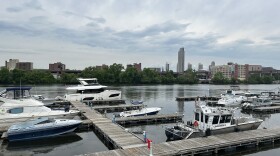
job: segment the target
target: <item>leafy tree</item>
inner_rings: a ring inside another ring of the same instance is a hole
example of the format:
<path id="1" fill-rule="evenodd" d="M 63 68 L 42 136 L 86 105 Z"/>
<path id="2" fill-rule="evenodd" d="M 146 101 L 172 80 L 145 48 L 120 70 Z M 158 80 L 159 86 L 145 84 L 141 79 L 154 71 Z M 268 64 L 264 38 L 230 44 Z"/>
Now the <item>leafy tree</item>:
<path id="1" fill-rule="evenodd" d="M 224 77 L 223 73 L 219 72 L 217 72 L 212 79 L 212 82 L 215 84 L 225 84 L 229 83 L 229 80 L 225 77 Z"/>
<path id="2" fill-rule="evenodd" d="M 1 68 L 0 73 L 0 84 L 8 84 L 12 83 L 12 78 L 10 73 L 8 69 L 6 68 Z"/>
<path id="3" fill-rule="evenodd" d="M 141 80 L 141 76 L 139 72 L 138 72 L 136 68 L 133 67 L 127 68 L 124 73 L 123 71 L 120 75 L 120 81 L 121 83 L 132 84 L 139 84 Z"/>

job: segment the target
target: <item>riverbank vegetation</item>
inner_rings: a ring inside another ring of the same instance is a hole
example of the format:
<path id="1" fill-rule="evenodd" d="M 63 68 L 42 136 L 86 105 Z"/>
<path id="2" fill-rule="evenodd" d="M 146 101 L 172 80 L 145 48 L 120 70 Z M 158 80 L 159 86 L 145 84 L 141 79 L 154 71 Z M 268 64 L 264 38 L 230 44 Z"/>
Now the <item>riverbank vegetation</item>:
<path id="1" fill-rule="evenodd" d="M 159 73 L 153 70 L 146 68 L 141 71 L 137 71 L 136 68 L 131 67 L 124 70 L 124 67 L 120 64 L 114 64 L 102 69 L 94 67 L 88 67 L 83 70 L 80 74 L 66 73 L 62 72 L 60 76 L 56 80 L 50 71 L 46 70 L 40 70 L 24 71 L 16 69 L 10 71 L 5 68 L 1 68 L 0 73 L 0 85 L 8 85 L 31 84 L 75 84 L 79 82 L 75 79 L 79 77 L 88 78 L 97 78 L 101 84 L 107 84 L 165 84 L 195 84 L 199 83 L 197 76 L 196 70 L 187 70 L 184 74 L 180 75 L 176 75 L 171 71 L 163 73 Z M 224 77 L 222 73 L 216 73 L 213 78 L 212 81 L 213 84 L 271 84 L 275 79 L 275 77 L 269 76 L 252 75 L 247 80 L 243 81 L 237 80 L 233 78 L 231 79 Z"/>

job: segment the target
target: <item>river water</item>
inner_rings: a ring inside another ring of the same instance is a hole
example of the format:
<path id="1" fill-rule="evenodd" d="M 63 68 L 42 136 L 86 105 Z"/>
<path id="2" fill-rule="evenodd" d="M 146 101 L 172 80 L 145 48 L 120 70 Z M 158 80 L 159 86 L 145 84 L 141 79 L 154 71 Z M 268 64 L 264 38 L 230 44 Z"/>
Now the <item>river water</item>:
<path id="1" fill-rule="evenodd" d="M 194 102 L 178 102 L 174 99 L 179 96 L 217 96 L 224 92 L 231 87 L 227 85 L 143 85 L 141 86 L 114 86 L 109 88 L 122 90 L 122 97 L 128 104 L 131 99 L 143 100 L 148 107 L 162 107 L 161 114 L 184 113 L 184 122 L 192 119 L 194 107 Z M 54 138 L 50 138 L 46 140 L 31 141 L 20 143 L 1 143 L 0 150 L 0 155 L 40 155 L 44 156 L 53 155 L 73 155 L 84 154 L 102 151 L 109 150 L 99 139 L 94 132 L 90 130 L 86 132 L 80 132 L 75 134 L 71 134 Z M 128 127 L 128 130 L 135 132 L 140 132 L 147 131 L 147 137 L 151 139 L 155 143 L 165 142 L 166 138 L 164 132 L 164 126 L 170 126 L 173 124 L 160 124 L 156 125 L 147 125 Z M 278 144 L 274 144 L 273 146 L 269 145 L 256 148 L 234 150 L 226 153 L 228 155 L 255 155 L 259 156 L 266 155 L 278 155 L 280 149 Z M 64 96 L 66 86 L 53 85 L 51 86 L 37 86 L 32 88 L 32 94 L 40 94 L 46 97 Z M 238 115 L 259 117 L 264 120 L 264 121 L 259 128 L 271 128 L 279 125 L 280 114 L 244 114 L 237 110 Z M 270 91 L 280 87 L 280 85 L 239 85 L 242 90 L 248 90 L 255 93 L 259 93 L 262 91 Z M 112 117 L 112 114 L 108 114 L 108 118 Z M 6 87 L 1 86 L 0 90 L 2 90 Z M 137 134 L 141 137 L 142 137 L 142 134 Z"/>

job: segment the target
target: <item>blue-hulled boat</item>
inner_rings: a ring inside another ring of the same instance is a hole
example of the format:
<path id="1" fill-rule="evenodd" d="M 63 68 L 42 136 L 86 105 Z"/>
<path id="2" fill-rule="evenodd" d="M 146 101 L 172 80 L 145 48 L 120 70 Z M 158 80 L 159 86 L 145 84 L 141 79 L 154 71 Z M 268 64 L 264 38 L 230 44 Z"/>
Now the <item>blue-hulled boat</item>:
<path id="1" fill-rule="evenodd" d="M 67 133 L 72 132 L 82 123 L 80 120 L 57 119 L 53 119 L 46 117 L 41 117 L 43 118 L 39 118 L 33 119 L 23 123 L 13 125 L 9 128 L 7 132 L 7 136 L 8 140 L 12 142 L 15 141 L 27 140 L 31 140 L 49 137 L 53 137 L 59 135 Z"/>

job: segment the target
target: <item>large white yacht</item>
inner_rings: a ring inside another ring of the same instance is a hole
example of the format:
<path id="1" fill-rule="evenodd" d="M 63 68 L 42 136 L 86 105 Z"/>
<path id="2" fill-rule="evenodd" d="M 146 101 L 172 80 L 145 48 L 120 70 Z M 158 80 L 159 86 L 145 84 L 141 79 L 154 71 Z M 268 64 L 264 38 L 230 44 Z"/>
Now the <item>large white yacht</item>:
<path id="1" fill-rule="evenodd" d="M 23 122 L 29 119 L 39 117 L 47 117 L 58 118 L 56 117 L 63 118 L 69 118 L 69 119 L 73 118 L 77 115 L 78 115 L 79 111 L 75 110 L 52 110 L 44 105 L 44 104 L 38 101 L 37 103 L 32 102 L 32 99 L 28 99 L 22 102 L 18 101 L 14 102 L 16 103 L 11 103 L 14 101 L 10 101 L 4 98 L 0 98 L 0 127 L 3 126 L 9 126 L 17 122 Z M 31 100 L 29 104 L 28 101 Z"/>
<path id="2" fill-rule="evenodd" d="M 168 127 L 165 131 L 167 138 L 177 140 L 187 138 L 192 138 L 213 135 L 227 133 L 241 131 L 252 130 L 257 129 L 263 120 L 255 118 L 249 117 L 236 117 L 234 113 L 235 109 L 231 108 L 217 107 L 210 107 L 200 103 L 200 101 L 198 101 L 195 108 L 194 117 L 192 121 L 188 121 L 186 125 L 181 123 L 173 127 Z"/>
<path id="3" fill-rule="evenodd" d="M 66 88 L 67 92 L 67 93 L 64 97 L 65 100 L 68 101 L 73 101 L 92 100 L 96 101 L 109 100 L 120 100 L 121 98 L 121 91 L 115 90 L 106 90 L 107 86 L 101 85 L 98 82 L 96 78 L 78 78 L 77 80 L 82 84 L 80 85 Z"/>

